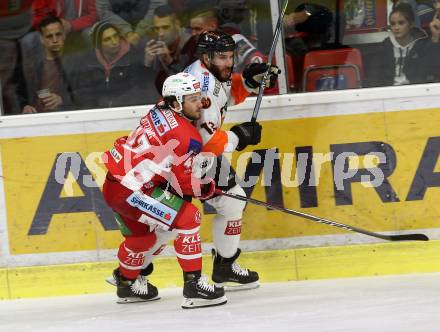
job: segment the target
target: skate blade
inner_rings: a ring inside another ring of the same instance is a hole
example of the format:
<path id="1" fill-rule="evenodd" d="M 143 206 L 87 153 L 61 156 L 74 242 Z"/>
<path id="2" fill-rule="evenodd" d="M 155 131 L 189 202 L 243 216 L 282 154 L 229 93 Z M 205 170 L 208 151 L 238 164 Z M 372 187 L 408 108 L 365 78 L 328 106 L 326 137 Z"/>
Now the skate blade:
<path id="1" fill-rule="evenodd" d="M 149 302 L 158 300 L 161 298 L 158 296 L 155 297 L 150 299 L 142 299 L 137 297 L 119 298 L 118 296 L 118 300 L 116 302 L 119 304 L 138 303 L 143 302 Z"/>
<path id="2" fill-rule="evenodd" d="M 181 307 L 184 309 L 193 309 L 207 307 L 218 306 L 223 305 L 227 303 L 227 299 L 225 295 L 221 297 L 216 299 L 209 300 L 196 298 L 185 298 L 182 303 Z"/>
<path id="3" fill-rule="evenodd" d="M 115 278 L 112 276 L 108 277 L 104 280 L 111 285 L 116 287 L 117 286 Z"/>
<path id="4" fill-rule="evenodd" d="M 256 289 L 260 286 L 259 281 L 255 281 L 255 282 L 244 284 L 235 283 L 231 282 L 221 283 L 216 283 L 214 284 L 218 287 L 223 287 L 225 291 L 230 292 L 248 290 Z"/>

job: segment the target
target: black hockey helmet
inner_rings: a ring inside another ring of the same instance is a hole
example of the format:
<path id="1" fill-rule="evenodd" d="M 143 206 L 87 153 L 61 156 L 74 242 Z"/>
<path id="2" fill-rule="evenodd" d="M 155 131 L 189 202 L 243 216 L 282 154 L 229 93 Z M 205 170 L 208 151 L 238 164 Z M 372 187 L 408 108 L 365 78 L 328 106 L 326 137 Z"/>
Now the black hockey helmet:
<path id="1" fill-rule="evenodd" d="M 205 31 L 201 33 L 198 39 L 197 46 L 197 51 L 199 54 L 215 52 L 219 52 L 234 51 L 236 46 L 233 38 L 228 34 L 224 32 L 219 30 L 213 31 Z"/>

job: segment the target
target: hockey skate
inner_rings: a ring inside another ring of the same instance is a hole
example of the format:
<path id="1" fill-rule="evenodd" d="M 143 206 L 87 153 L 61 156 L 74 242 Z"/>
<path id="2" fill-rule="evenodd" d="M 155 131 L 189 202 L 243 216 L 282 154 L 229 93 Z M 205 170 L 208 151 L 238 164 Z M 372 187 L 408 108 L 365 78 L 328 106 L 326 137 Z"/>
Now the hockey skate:
<path id="1" fill-rule="evenodd" d="M 139 275 L 137 279 L 133 280 L 127 279 L 121 275 L 119 269 L 115 269 L 113 273 L 117 288 L 117 294 L 118 298 L 117 303 L 130 303 L 151 301 L 159 299 L 158 292 L 157 288 L 153 285 L 149 283 L 145 276 Z"/>
<path id="2" fill-rule="evenodd" d="M 148 281 L 146 277 L 152 273 L 153 271 L 153 263 L 151 263 L 145 268 L 141 269 L 141 271 L 138 277 L 144 279 Z M 117 285 L 117 283 L 115 277 L 115 271 L 117 270 L 114 270 L 113 274 L 105 279 L 105 281 L 111 285 L 116 287 Z"/>
<path id="3" fill-rule="evenodd" d="M 259 288 L 259 277 L 257 272 L 241 268 L 239 264 L 236 261 L 242 251 L 238 248 L 236 254 L 230 258 L 225 258 L 221 256 L 212 248 L 213 262 L 213 268 L 212 279 L 216 286 L 224 287 L 226 291 L 235 291 Z"/>
<path id="4" fill-rule="evenodd" d="M 203 307 L 219 306 L 227 303 L 227 299 L 224 293 L 224 289 L 208 283 L 208 279 L 206 275 L 201 275 L 200 272 L 190 273 L 184 273 L 184 279 L 185 279 L 183 291 L 184 300 L 181 306 L 185 309 L 191 309 Z"/>

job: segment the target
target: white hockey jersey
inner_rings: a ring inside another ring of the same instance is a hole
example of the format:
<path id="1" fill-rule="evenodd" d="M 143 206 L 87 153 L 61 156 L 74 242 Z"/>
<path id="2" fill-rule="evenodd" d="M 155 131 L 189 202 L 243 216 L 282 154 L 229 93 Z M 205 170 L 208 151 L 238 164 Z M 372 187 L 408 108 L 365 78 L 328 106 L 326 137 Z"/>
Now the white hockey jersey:
<path id="1" fill-rule="evenodd" d="M 233 132 L 220 130 L 227 111 L 227 107 L 236 104 L 241 103 L 249 94 L 245 87 L 240 73 L 234 73 L 231 80 L 226 82 L 220 82 L 203 64 L 199 59 L 185 69 L 185 71 L 193 75 L 200 81 L 203 101 L 203 110 L 201 118 L 196 122 L 196 126 L 203 140 L 202 152 L 210 152 L 218 156 L 224 152 L 230 152 L 234 150 L 238 144 L 238 138 Z"/>

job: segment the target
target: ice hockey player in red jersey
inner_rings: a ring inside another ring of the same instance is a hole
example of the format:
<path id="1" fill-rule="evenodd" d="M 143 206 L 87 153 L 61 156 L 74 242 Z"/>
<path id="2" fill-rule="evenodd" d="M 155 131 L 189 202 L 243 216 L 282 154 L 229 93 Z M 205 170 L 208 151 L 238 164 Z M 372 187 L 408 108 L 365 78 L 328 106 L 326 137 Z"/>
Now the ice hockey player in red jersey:
<path id="1" fill-rule="evenodd" d="M 113 148 L 104 153 L 103 159 L 108 171 L 103 190 L 105 200 L 115 213 L 116 220 L 125 239 L 121 244 L 118 251 L 119 267 L 112 273 L 116 281 L 119 303 L 147 301 L 158 299 L 158 290 L 145 278 L 153 271 L 152 258 L 159 253 L 170 239 L 174 239 L 174 248 L 184 275 L 183 308 L 191 308 L 220 305 L 227 302 L 223 289 L 208 283 L 207 277 L 201 275 L 202 259 L 200 232 L 201 215 L 197 208 L 184 198 L 195 197 L 208 200 L 214 193 L 215 186 L 213 179 L 196 177 L 200 173 L 199 169 L 207 165 L 201 153 L 202 139 L 192 123 L 200 118 L 202 111 L 200 82 L 188 73 L 180 73 L 169 77 L 164 83 L 163 90 L 163 100 L 150 110 L 148 114 L 142 118 L 138 127 L 127 136 L 116 139 Z"/>
<path id="2" fill-rule="evenodd" d="M 223 31 L 204 31 L 199 37 L 197 46 L 199 59 L 184 70 L 193 75 L 201 82 L 202 97 L 204 111 L 196 123 L 197 128 L 203 140 L 203 151 L 210 152 L 218 156 L 215 174 L 216 187 L 229 192 L 245 196 L 244 190 L 236 183 L 233 171 L 222 178 L 220 170 L 225 159 L 220 156 L 225 152 L 239 151 L 250 145 L 255 145 L 260 142 L 261 134 L 261 126 L 256 122 L 246 122 L 233 126 L 228 132 L 221 128 L 228 106 L 240 103 L 252 92 L 257 92 L 265 72 L 269 71 L 266 83 L 267 88 L 273 87 L 280 69 L 266 63 L 251 63 L 246 66 L 242 73 L 233 73 L 235 44 L 234 39 Z M 217 214 L 212 224 L 213 240 L 215 248 L 213 252 L 214 260 L 213 265 L 212 280 L 217 284 L 238 290 L 258 287 L 259 276 L 257 272 L 242 268 L 236 261 L 242 251 L 238 248 L 240 239 L 243 211 L 246 203 L 224 196 L 217 196 L 207 201 L 210 205 L 216 209 Z"/>

